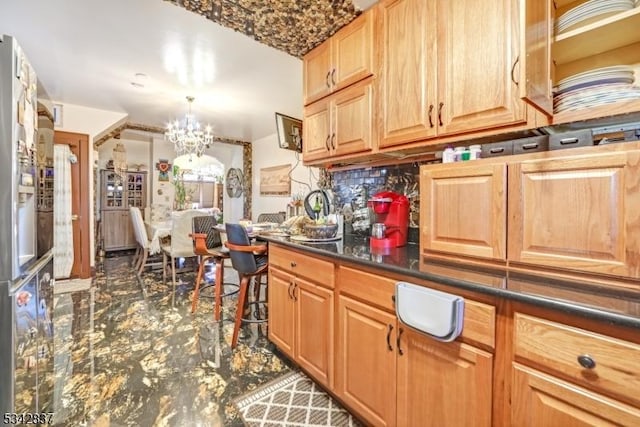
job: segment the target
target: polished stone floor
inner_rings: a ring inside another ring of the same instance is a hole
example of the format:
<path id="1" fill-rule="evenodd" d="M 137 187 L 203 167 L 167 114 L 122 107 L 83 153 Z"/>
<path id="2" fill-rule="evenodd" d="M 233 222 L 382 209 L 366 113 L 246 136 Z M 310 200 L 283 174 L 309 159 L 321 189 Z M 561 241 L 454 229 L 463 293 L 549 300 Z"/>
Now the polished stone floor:
<path id="1" fill-rule="evenodd" d="M 232 351 L 230 345 L 236 301 L 234 297 L 226 297 L 223 303 L 223 322 L 213 321 L 212 299 L 202 298 L 195 314 L 190 313 L 193 288 L 193 273 L 182 274 L 184 282 L 178 288 L 173 302 L 170 282 L 163 286 L 161 273 L 147 271 L 138 279 L 129 265 L 129 256 L 105 258 L 98 271 L 90 289 L 55 295 L 55 357 L 54 422 L 57 426 L 239 426 L 243 424 L 231 400 L 289 371 L 291 367 L 266 338 L 266 324 L 247 324 L 241 333 L 238 346 Z M 237 276 L 231 268 L 225 270 L 226 281 L 237 281 Z"/>

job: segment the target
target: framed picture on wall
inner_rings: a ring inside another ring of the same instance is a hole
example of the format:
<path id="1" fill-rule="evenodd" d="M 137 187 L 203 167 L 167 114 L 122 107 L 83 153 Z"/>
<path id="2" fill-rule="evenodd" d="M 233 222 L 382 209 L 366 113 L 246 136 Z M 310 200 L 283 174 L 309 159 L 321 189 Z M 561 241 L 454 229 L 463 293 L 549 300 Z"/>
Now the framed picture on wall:
<path id="1" fill-rule="evenodd" d="M 290 176 L 291 168 L 291 164 L 286 164 L 284 165 L 275 166 L 260 169 L 260 195 L 263 196 L 269 195 L 280 196 L 289 196 L 291 193 L 291 180 Z"/>
<path id="2" fill-rule="evenodd" d="M 279 113 L 275 113 L 279 146 L 280 148 L 292 150 L 302 153 L 302 120 L 298 119 Z"/>

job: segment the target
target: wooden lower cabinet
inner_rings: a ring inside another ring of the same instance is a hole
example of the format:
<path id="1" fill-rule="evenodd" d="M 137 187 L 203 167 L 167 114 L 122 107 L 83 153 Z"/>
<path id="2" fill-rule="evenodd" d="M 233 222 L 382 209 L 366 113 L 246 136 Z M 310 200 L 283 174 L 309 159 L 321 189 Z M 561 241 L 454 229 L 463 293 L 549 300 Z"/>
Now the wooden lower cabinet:
<path id="1" fill-rule="evenodd" d="M 456 341 L 443 343 L 407 327 L 395 316 L 392 297 L 396 282 L 406 278 L 373 268 L 345 265 L 274 245 L 270 250 L 269 338 L 368 426 L 532 426 L 560 426 L 565 427 L 603 425 L 640 426 L 640 369 L 635 361 L 640 360 L 640 342 L 635 331 L 513 301 L 507 302 L 446 287 L 426 280 L 407 280 L 428 287 L 465 295 L 464 329 Z M 327 272 L 321 282 L 312 279 L 319 270 Z M 592 366 L 586 366 L 587 359 L 593 359 Z"/>
<path id="2" fill-rule="evenodd" d="M 334 323 L 333 318 L 333 290 L 323 288 L 303 279 L 295 278 L 292 292 L 295 302 L 296 349 L 295 354 L 295 360 L 320 383 L 328 387 L 333 386 L 333 336 Z"/>
<path id="3" fill-rule="evenodd" d="M 395 350 L 397 323 L 394 315 L 342 295 L 340 295 L 338 305 L 338 339 L 336 361 L 337 366 L 336 393 L 349 407 L 356 411 L 367 423 L 377 426 L 396 426 L 396 354 Z"/>
<path id="4" fill-rule="evenodd" d="M 397 426 L 428 426 L 439 427 L 492 426 L 492 389 L 493 355 L 469 345 L 457 341 L 448 343 L 439 342 L 400 325 L 400 340 L 398 340 L 397 377 Z"/>
<path id="5" fill-rule="evenodd" d="M 135 248 L 137 244 L 133 227 L 132 221 L 130 217 L 129 210 L 118 210 L 106 211 L 102 210 L 102 228 L 103 248 L 105 251 Z"/>
<path id="6" fill-rule="evenodd" d="M 275 268 L 269 268 L 269 292 L 268 296 L 269 312 L 269 339 L 277 345 L 280 350 L 298 363 L 310 375 L 322 385 L 330 388 L 333 384 L 333 331 L 334 327 L 333 316 L 333 291 Z"/>
<path id="7" fill-rule="evenodd" d="M 277 269 L 269 268 L 269 280 L 268 305 L 269 309 L 268 324 L 268 338 L 284 353 L 290 357 L 294 358 L 294 324 L 295 322 L 294 301 L 291 296 L 292 276 Z"/>
<path id="8" fill-rule="evenodd" d="M 640 410 L 551 376 L 514 362 L 513 367 L 512 398 L 512 426 L 546 426 L 580 427 L 593 426 L 640 426 Z"/>

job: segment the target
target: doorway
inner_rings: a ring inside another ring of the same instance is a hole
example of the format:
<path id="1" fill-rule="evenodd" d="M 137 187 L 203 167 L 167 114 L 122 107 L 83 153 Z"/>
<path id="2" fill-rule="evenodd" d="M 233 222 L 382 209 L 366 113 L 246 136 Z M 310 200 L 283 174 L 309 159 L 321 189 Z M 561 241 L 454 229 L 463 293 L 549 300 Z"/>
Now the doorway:
<path id="1" fill-rule="evenodd" d="M 74 260 L 70 276 L 72 278 L 91 278 L 90 259 L 90 214 L 89 185 L 91 181 L 88 176 L 89 160 L 88 155 L 89 135 L 60 131 L 54 131 L 54 144 L 68 144 L 72 153 L 77 157 L 78 161 L 71 165 L 72 209 L 72 220 Z"/>

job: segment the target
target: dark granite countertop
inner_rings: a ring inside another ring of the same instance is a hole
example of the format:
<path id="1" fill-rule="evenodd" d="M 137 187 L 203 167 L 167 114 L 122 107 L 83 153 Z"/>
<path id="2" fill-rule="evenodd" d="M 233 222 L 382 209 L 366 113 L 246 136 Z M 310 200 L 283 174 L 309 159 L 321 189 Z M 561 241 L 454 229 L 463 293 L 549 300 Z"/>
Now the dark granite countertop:
<path id="1" fill-rule="evenodd" d="M 368 237 L 348 236 L 336 241 L 317 243 L 294 241 L 287 237 L 261 236 L 261 239 L 344 261 L 403 275 L 431 281 L 467 290 L 511 299 L 627 327 L 640 328 L 640 291 L 618 289 L 573 281 L 562 281 L 529 274 L 515 273 L 497 269 L 480 268 L 463 264 L 446 263 L 421 260 L 418 245 L 410 244 L 404 247 L 372 252 Z"/>

